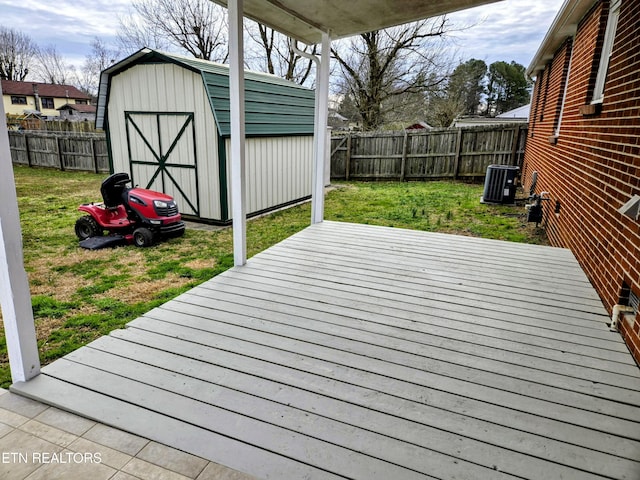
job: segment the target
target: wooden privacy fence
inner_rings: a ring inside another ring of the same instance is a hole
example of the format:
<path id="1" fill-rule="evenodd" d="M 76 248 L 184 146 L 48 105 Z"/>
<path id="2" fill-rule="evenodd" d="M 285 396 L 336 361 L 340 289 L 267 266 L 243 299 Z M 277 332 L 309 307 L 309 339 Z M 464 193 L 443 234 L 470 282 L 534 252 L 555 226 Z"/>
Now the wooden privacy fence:
<path id="1" fill-rule="evenodd" d="M 483 178 L 489 165 L 494 164 L 521 166 L 527 135 L 527 125 L 507 125 L 488 127 L 468 127 L 417 132 L 388 132 L 352 133 L 331 137 L 331 180 L 424 180 L 444 178 Z M 110 171 L 105 134 L 79 134 L 56 132 L 26 131 L 22 132 L 8 131 L 12 160 L 16 164 L 55 168 L 64 170 L 92 171 L 97 173 Z"/>
<path id="2" fill-rule="evenodd" d="M 15 132 L 9 130 L 9 140 L 12 160 L 13 164 L 55 168 L 62 170 L 89 171 L 97 173 L 110 171 L 105 134 L 67 134 L 59 132 L 55 134 L 37 131 Z"/>
<path id="3" fill-rule="evenodd" d="M 485 177 L 487 166 L 494 164 L 521 166 L 527 135 L 527 125 L 512 125 L 481 127 L 467 127 L 451 129 L 433 130 L 425 132 L 388 132 L 354 133 L 331 137 L 331 180 L 399 180 L 403 181 L 448 178 L 464 178 Z"/>

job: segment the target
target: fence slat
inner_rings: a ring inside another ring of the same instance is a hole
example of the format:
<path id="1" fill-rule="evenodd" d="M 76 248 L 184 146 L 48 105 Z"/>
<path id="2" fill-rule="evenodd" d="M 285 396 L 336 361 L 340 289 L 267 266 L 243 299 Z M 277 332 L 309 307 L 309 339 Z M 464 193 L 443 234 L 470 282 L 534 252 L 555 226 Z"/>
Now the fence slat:
<path id="1" fill-rule="evenodd" d="M 400 177 L 400 181 L 404 182 L 406 179 L 406 165 L 408 150 L 408 134 L 405 130 L 404 134 L 402 150 L 401 167 Z"/>
<path id="2" fill-rule="evenodd" d="M 440 178 L 480 178 L 485 176 L 487 167 L 492 164 L 521 165 L 526 139 L 527 126 L 510 124 L 487 127 L 467 127 L 451 129 L 441 129 L 424 132 L 375 132 L 357 133 L 349 132 L 346 137 L 347 149 L 335 148 L 331 157 L 331 178 L 335 180 L 339 179 L 394 180 L 424 180 Z M 334 145 L 343 145 L 344 137 L 334 136 L 332 140 Z"/>
<path id="3" fill-rule="evenodd" d="M 460 172 L 460 164 L 462 156 L 462 150 L 463 130 L 458 128 L 456 139 L 455 160 L 454 158 L 453 178 L 458 179 Z"/>
<path id="4" fill-rule="evenodd" d="M 347 138 L 347 147 L 345 161 L 345 179 L 349 181 L 350 175 L 352 148 L 352 138 L 350 133 Z"/>

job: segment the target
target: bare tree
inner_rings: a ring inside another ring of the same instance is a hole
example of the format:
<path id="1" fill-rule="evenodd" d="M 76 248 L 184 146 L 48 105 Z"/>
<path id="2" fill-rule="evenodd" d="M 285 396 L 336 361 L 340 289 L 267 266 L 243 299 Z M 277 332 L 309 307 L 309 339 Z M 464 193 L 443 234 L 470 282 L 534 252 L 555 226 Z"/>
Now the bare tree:
<path id="1" fill-rule="evenodd" d="M 312 61 L 297 54 L 289 46 L 289 42 L 295 42 L 295 46 L 303 52 L 315 55 L 319 52 L 317 46 L 300 45 L 295 41 L 276 31 L 262 24 L 255 23 L 248 26 L 249 36 L 253 42 L 255 48 L 249 50 L 254 50 L 254 56 L 246 59 L 250 68 L 276 75 L 301 85 L 312 83 L 314 79 Z"/>
<path id="2" fill-rule="evenodd" d="M 85 56 L 84 64 L 76 76 L 75 84 L 79 89 L 92 96 L 97 94 L 100 73 L 107 68 L 116 62 L 120 54 L 118 50 L 111 48 L 105 44 L 103 40 L 98 37 L 94 37 L 94 39 L 91 43 L 91 52 Z"/>
<path id="3" fill-rule="evenodd" d="M 118 47 L 126 54 L 131 54 L 142 48 L 146 47 L 158 50 L 171 50 L 170 43 L 165 35 L 150 28 L 146 21 L 132 13 L 126 16 L 119 17 L 119 27 L 117 37 Z"/>
<path id="4" fill-rule="evenodd" d="M 332 53 L 341 68 L 342 74 L 339 87 L 343 94 L 350 96 L 358 109 L 365 130 L 371 130 L 380 126 L 385 120 L 385 116 L 402 102 L 389 101 L 394 97 L 414 93 L 423 93 L 436 87 L 445 80 L 449 72 L 448 61 L 442 58 L 441 42 L 449 28 L 447 17 L 439 17 L 388 29 L 370 32 L 355 37 L 347 44 L 343 43 L 332 49 Z"/>
<path id="5" fill-rule="evenodd" d="M 441 127 L 445 128 L 450 127 L 453 121 L 464 112 L 465 106 L 464 99 L 456 95 L 450 95 L 449 89 L 444 88 L 439 90 L 434 90 L 427 95 L 428 109 L 425 117 L 430 125 L 434 127 Z"/>
<path id="6" fill-rule="evenodd" d="M 16 30 L 0 26 L 0 79 L 16 81 L 24 81 L 29 73 L 30 68 L 37 51 L 37 46 L 29 36 Z"/>
<path id="7" fill-rule="evenodd" d="M 171 51 L 180 50 L 198 58 L 226 63 L 228 56 L 228 31 L 225 9 L 208 0 L 132 0 L 133 11 L 130 15 L 120 18 L 120 26 L 118 34 L 118 43 L 123 53 L 132 53 L 144 47 Z M 287 37 L 263 25 L 247 21 L 249 39 L 247 46 L 246 64 L 249 68 L 270 73 L 300 84 L 311 84 L 314 79 L 312 62 L 290 50 Z M 313 54 L 317 53 L 317 46 L 302 46 L 300 50 Z"/>
<path id="8" fill-rule="evenodd" d="M 223 8 L 208 0 L 133 0 L 132 4 L 135 14 L 120 18 L 119 42 L 124 51 L 131 52 L 146 46 L 161 49 L 179 49 L 188 53 L 197 58 L 216 61 L 225 61 L 228 56 L 225 13 Z"/>
<path id="9" fill-rule="evenodd" d="M 39 48 L 35 56 L 37 61 L 34 68 L 36 77 L 42 82 L 54 84 L 65 84 L 69 83 L 74 75 L 74 71 L 72 66 L 66 63 L 63 57 L 53 44 L 43 48 Z"/>

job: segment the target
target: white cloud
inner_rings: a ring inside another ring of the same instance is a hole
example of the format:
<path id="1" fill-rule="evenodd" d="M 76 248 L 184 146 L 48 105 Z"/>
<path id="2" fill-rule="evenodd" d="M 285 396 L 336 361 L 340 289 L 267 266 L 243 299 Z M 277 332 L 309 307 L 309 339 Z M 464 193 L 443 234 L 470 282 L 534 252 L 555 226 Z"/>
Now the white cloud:
<path id="1" fill-rule="evenodd" d="M 99 36 L 114 36 L 118 26 L 118 15 L 126 14 L 130 5 L 130 1 L 124 0 L 110 0 L 81 1 L 60 0 L 49 2 L 45 2 L 33 0 L 22 0 L 18 3 L 14 0 L 0 0 L 0 9 L 2 13 L 0 24 L 22 31 L 32 37 L 38 44 L 49 43 L 56 44 L 62 52 L 62 45 L 72 44 Z"/>
<path id="2" fill-rule="evenodd" d="M 80 67 L 90 50 L 90 45 L 94 37 L 99 37 L 109 44 L 114 42 L 118 27 L 118 15 L 126 14 L 130 6 L 130 0 L 98 0 L 88 1 L 58 0 L 47 2 L 36 0 L 0 0 L 0 25 L 18 30 L 28 35 L 40 46 L 54 45 L 70 64 Z"/>
<path id="3" fill-rule="evenodd" d="M 509 61 L 513 60 L 526 66 L 533 56 L 561 6 L 564 0 L 538 0 L 534 2 L 527 0 L 504 0 L 504 1 L 454 13 L 449 16 L 455 26 L 475 25 L 455 35 L 457 44 L 460 54 L 464 60 L 471 58 L 483 59 L 489 63 L 500 60 Z"/>

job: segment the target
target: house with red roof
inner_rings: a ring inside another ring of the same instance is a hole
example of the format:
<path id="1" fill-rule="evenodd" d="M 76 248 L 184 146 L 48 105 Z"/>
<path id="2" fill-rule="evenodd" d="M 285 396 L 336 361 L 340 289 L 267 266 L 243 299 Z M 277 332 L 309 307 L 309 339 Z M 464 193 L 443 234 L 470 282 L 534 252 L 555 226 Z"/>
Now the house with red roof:
<path id="1" fill-rule="evenodd" d="M 38 113 L 44 116 L 51 116 L 56 117 L 60 116 L 59 108 L 69 104 L 80 104 L 89 105 L 90 97 L 72 85 L 63 85 L 32 82 L 25 82 L 1 80 L 4 107 L 7 114 L 20 115 L 31 113 Z"/>

